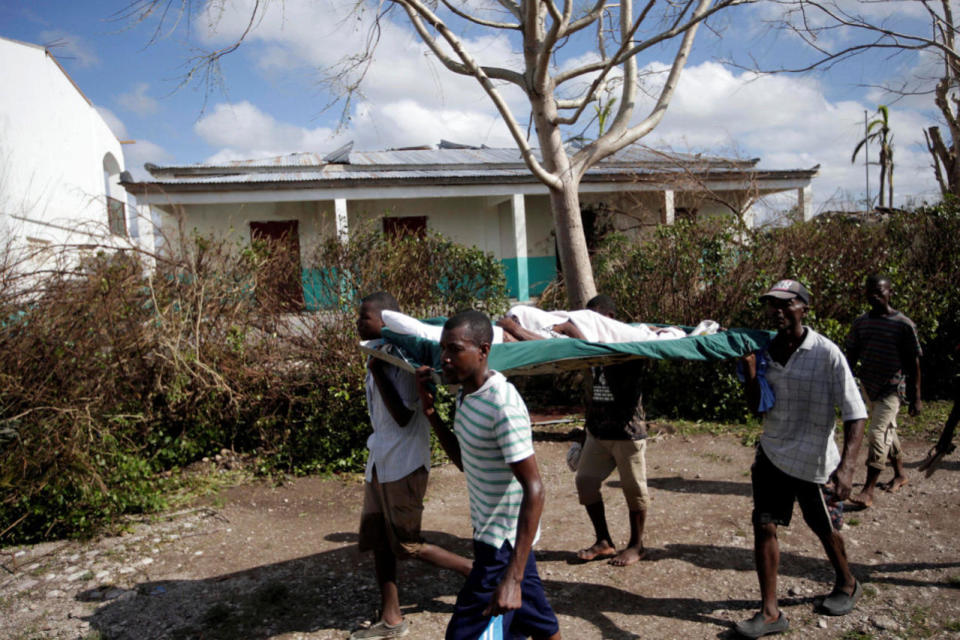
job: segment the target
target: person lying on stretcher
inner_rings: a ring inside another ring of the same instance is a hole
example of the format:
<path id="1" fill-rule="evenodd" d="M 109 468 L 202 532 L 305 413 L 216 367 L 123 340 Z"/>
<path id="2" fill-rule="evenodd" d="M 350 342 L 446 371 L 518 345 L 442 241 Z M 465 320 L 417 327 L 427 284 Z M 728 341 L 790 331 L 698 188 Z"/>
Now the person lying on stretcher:
<path id="1" fill-rule="evenodd" d="M 682 338 L 688 335 L 681 327 L 654 327 L 646 325 L 632 325 L 618 321 L 607 315 L 612 304 L 608 296 L 600 295 L 591 300 L 587 309 L 572 311 L 546 311 L 527 305 L 519 305 L 510 309 L 494 328 L 493 343 L 510 342 L 551 338 L 576 338 L 592 342 L 609 343 L 638 342 Z M 382 317 L 387 329 L 399 334 L 415 336 L 439 342 L 441 326 L 426 323 L 401 313 L 383 309 Z M 715 321 L 705 320 L 690 335 L 708 335 L 716 332 L 719 327 Z"/>
<path id="2" fill-rule="evenodd" d="M 573 311 L 546 311 L 526 305 L 512 307 L 496 325 L 504 330 L 504 342 L 534 340 L 563 337 L 578 338 L 586 341 L 607 343 L 632 342 L 682 338 L 688 336 L 681 327 L 652 327 L 645 325 L 633 325 L 615 320 L 610 311 L 615 306 L 610 296 L 598 295 L 589 301 L 586 309 Z"/>

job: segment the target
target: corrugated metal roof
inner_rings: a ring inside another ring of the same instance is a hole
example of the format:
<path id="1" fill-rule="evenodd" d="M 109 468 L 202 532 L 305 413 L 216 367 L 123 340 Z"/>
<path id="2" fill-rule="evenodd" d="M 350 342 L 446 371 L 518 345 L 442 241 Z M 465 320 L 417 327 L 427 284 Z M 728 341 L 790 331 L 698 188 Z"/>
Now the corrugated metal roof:
<path id="1" fill-rule="evenodd" d="M 492 168 L 481 171 L 462 169 L 383 171 L 336 171 L 326 167 L 308 171 L 296 171 L 242 172 L 219 175 L 166 176 L 155 181 L 155 184 L 170 185 L 205 185 L 285 183 L 322 183 L 347 182 L 359 184 L 378 182 L 404 182 L 409 184 L 428 182 L 488 183 L 495 182 L 539 182 L 527 168 Z M 659 176 L 675 175 L 678 171 L 667 167 L 630 169 L 619 167 L 596 167 L 587 172 L 583 182 L 602 180 L 655 178 Z M 700 176 L 714 180 L 722 180 L 727 177 L 741 178 L 744 174 L 744 169 L 728 168 L 715 168 L 701 172 Z M 788 177 L 798 173 L 807 174 L 816 170 L 760 171 L 773 177 Z"/>
<path id="2" fill-rule="evenodd" d="M 275 168 L 308 168 L 335 164 L 361 167 L 376 166 L 395 168 L 399 170 L 427 166 L 439 166 L 488 167 L 492 165 L 524 166 L 522 155 L 517 148 L 469 148 L 399 149 L 375 151 L 353 151 L 346 145 L 336 153 L 336 161 L 330 162 L 333 156 L 310 152 L 295 153 L 275 157 L 234 161 L 223 163 L 198 163 L 187 165 L 147 165 L 152 174 L 221 172 L 237 168 L 252 169 Z M 713 156 L 656 151 L 639 145 L 632 145 L 603 160 L 601 164 L 677 165 L 695 163 L 741 167 L 756 164 L 757 159 L 743 160 Z M 539 150 L 535 150 L 536 157 L 540 160 Z"/>
<path id="3" fill-rule="evenodd" d="M 525 165 L 519 149 L 505 148 L 467 147 L 447 144 L 438 148 L 413 148 L 376 151 L 353 151 L 350 143 L 325 156 L 311 152 L 297 153 L 274 157 L 213 164 L 146 166 L 155 179 L 143 184 L 179 185 L 337 182 L 364 183 L 391 181 L 415 183 L 433 180 L 450 182 L 487 183 L 505 180 L 512 182 L 536 179 Z M 691 171 L 717 179 L 726 173 L 739 175 L 754 168 L 759 159 L 742 160 L 712 156 L 659 152 L 637 144 L 621 150 L 588 171 L 585 180 L 615 179 L 619 176 L 652 177 L 662 174 Z M 802 170 L 764 173 L 785 175 Z"/>

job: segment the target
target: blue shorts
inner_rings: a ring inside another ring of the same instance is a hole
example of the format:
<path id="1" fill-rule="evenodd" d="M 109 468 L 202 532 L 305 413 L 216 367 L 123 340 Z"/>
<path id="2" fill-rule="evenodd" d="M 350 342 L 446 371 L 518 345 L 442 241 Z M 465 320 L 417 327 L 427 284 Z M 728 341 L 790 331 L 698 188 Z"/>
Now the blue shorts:
<path id="1" fill-rule="evenodd" d="M 474 540 L 474 564 L 465 584 L 458 595 L 453 615 L 446 630 L 446 640 L 477 640 L 490 622 L 490 617 L 483 614 L 503 576 L 509 563 L 513 550 L 509 542 L 505 542 L 499 550 L 488 544 Z M 521 587 L 522 593 L 522 608 L 503 615 L 504 638 L 548 637 L 558 632 L 559 624 L 555 614 L 547 601 L 536 566 L 532 550 L 528 558 Z"/>

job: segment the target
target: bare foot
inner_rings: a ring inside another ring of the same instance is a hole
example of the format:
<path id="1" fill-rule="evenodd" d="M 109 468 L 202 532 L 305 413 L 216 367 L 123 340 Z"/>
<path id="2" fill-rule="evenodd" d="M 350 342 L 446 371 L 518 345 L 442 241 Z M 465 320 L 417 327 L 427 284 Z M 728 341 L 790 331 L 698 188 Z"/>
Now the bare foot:
<path id="1" fill-rule="evenodd" d="M 871 507 L 873 503 L 873 499 L 872 494 L 862 493 L 856 497 L 847 499 L 852 506 L 858 507 L 864 509 Z"/>
<path id="2" fill-rule="evenodd" d="M 577 552 L 577 558 L 582 561 L 587 562 L 597 559 L 614 556 L 616 555 L 616 549 L 606 541 L 601 541 L 587 548 L 582 549 Z"/>
<path id="3" fill-rule="evenodd" d="M 897 493 L 904 485 L 908 484 L 908 478 L 903 476 L 898 476 L 900 477 L 895 477 L 889 482 L 885 488 L 885 490 L 891 493 Z"/>
<path id="4" fill-rule="evenodd" d="M 624 567 L 632 565 L 641 560 L 645 557 L 646 553 L 645 548 L 629 547 L 622 551 L 609 561 L 607 563 L 613 566 Z"/>

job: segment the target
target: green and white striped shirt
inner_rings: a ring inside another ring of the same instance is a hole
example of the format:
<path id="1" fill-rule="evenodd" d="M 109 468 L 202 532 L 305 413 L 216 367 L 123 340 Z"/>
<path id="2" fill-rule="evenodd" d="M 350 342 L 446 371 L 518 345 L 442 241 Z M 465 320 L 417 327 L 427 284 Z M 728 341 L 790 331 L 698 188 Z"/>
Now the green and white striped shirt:
<path id="1" fill-rule="evenodd" d="M 517 526 L 523 491 L 510 466 L 533 455 L 532 434 L 528 411 L 523 400 L 512 384 L 499 372 L 494 372 L 476 392 L 467 395 L 459 394 L 454 422 L 454 431 L 458 439 L 469 492 L 471 519 L 475 539 L 499 549 L 505 540 L 515 545 Z"/>

